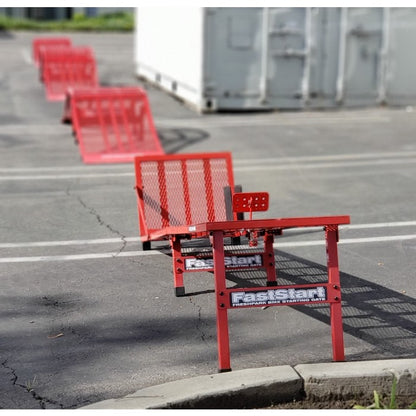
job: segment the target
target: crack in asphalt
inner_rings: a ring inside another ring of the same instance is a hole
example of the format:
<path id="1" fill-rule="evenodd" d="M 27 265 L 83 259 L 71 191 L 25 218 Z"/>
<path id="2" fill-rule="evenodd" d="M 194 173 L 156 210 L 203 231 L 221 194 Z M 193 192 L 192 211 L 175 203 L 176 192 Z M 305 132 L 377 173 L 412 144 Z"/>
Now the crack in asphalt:
<path id="1" fill-rule="evenodd" d="M 17 380 L 18 378 L 16 374 L 14 369 L 8 366 L 7 363 L 8 360 L 6 358 L 6 360 L 2 362 L 2 366 L 6 369 L 10 371 L 13 377 L 11 380 L 12 381 L 12 385 L 16 385 Z"/>
<path id="2" fill-rule="evenodd" d="M 16 370 L 8 365 L 8 361 L 6 358 L 1 364 L 3 368 L 9 371 L 12 376 L 11 381 L 13 386 L 19 387 L 23 389 L 33 397 L 38 403 L 41 409 L 46 409 L 46 404 L 50 404 L 55 406 L 59 406 L 62 410 L 64 407 L 63 405 L 51 399 L 46 398 L 41 396 L 27 383 L 26 385 L 18 383 L 18 377 L 16 373 Z"/>
<path id="3" fill-rule="evenodd" d="M 88 213 L 95 217 L 100 226 L 107 228 L 111 233 L 116 235 L 122 239 L 122 245 L 118 252 L 114 257 L 117 257 L 117 255 L 124 251 L 127 245 L 126 236 L 121 233 L 103 220 L 98 212 L 92 207 L 88 206 L 85 202 L 79 195 L 75 195 L 71 192 L 69 187 L 65 190 L 68 197 L 75 198 L 79 202 L 82 207 L 88 211 Z"/>
<path id="4" fill-rule="evenodd" d="M 207 326 L 207 324 L 203 321 L 202 316 L 202 307 L 198 305 L 193 301 L 192 297 L 190 297 L 189 300 L 190 303 L 197 308 L 198 316 L 198 320 L 196 324 L 196 328 L 197 330 L 201 335 L 201 339 L 205 342 L 207 342 L 207 336 L 202 327 L 202 325 Z"/>

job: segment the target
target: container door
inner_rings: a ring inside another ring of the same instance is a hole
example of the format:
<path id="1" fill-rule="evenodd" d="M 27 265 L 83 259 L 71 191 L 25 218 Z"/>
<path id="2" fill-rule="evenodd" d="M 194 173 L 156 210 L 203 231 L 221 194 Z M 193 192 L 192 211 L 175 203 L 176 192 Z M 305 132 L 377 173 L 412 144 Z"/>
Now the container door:
<path id="1" fill-rule="evenodd" d="M 306 8 L 269 8 L 268 49 L 268 72 L 267 77 L 268 81 L 267 90 L 268 99 L 274 108 L 299 108 L 303 106 L 304 102 L 304 86 L 303 82 L 305 74 L 305 64 L 308 54 L 306 38 Z"/>
<path id="2" fill-rule="evenodd" d="M 204 94 L 207 110 L 210 105 L 220 108 L 243 108 L 258 107 L 259 103 L 260 88 L 259 83 L 261 68 L 261 34 L 262 8 L 207 8 L 205 15 L 205 27 L 204 40 L 205 44 L 204 63 Z"/>
<path id="3" fill-rule="evenodd" d="M 377 103 L 379 92 L 379 84 L 381 75 L 380 54 L 382 46 L 383 12 L 382 8 L 349 8 L 347 14 L 345 59 L 344 78 L 344 88 L 343 101 L 346 106 L 373 105 Z"/>
<path id="4" fill-rule="evenodd" d="M 416 37 L 416 8 L 391 8 L 388 10 L 389 16 L 389 23 L 390 32 L 388 38 L 387 52 L 386 95 L 387 104 L 392 105 L 414 105 L 416 101 L 416 55 L 414 52 L 414 45 Z"/>
<path id="5" fill-rule="evenodd" d="M 307 106 L 313 108 L 324 108 L 337 106 L 336 99 L 336 92 L 338 69 L 339 47 L 340 19 L 341 8 L 312 8 L 311 15 L 311 50 L 310 63 L 309 86 L 309 94 Z"/>

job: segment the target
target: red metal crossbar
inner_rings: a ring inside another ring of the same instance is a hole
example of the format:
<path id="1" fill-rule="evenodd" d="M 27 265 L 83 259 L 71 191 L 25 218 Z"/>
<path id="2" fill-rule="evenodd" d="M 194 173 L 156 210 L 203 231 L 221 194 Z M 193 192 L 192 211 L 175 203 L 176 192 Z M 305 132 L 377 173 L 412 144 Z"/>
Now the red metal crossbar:
<path id="1" fill-rule="evenodd" d="M 41 52 L 41 78 L 45 84 L 47 99 L 53 101 L 60 101 L 65 100 L 66 93 L 68 88 L 79 88 L 98 87 L 98 82 L 95 58 L 91 48 L 87 47 L 72 47 L 70 48 L 44 48 Z"/>
<path id="2" fill-rule="evenodd" d="M 51 47 L 71 47 L 72 45 L 71 39 L 66 37 L 44 37 L 38 38 L 33 39 L 32 44 L 32 57 L 35 65 L 38 66 L 40 65 L 40 53 L 42 48 Z"/>
<path id="3" fill-rule="evenodd" d="M 119 163 L 132 162 L 136 155 L 162 155 L 164 152 L 160 142 L 154 125 L 147 94 L 139 87 L 97 87 L 88 89 L 70 88 L 67 92 L 63 120 L 72 122 L 74 134 L 79 143 L 79 149 L 84 163 Z"/>

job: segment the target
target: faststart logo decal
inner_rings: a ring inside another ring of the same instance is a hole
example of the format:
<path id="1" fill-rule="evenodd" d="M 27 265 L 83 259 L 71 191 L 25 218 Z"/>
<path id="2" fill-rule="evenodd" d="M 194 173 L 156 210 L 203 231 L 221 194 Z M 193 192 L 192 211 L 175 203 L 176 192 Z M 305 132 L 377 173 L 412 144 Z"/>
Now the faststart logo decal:
<path id="1" fill-rule="evenodd" d="M 231 256 L 224 258 L 224 263 L 226 268 L 239 268 L 262 267 L 263 265 L 262 255 L 257 254 L 255 255 Z M 197 258 L 186 258 L 185 261 L 185 270 L 204 270 L 213 269 L 214 264 L 213 258 L 195 259 Z"/>
<path id="2" fill-rule="evenodd" d="M 293 288 L 287 289 L 273 289 L 265 291 L 252 291 L 246 292 L 244 291 L 231 293 L 231 307 L 235 307 L 259 305 L 293 304 L 291 303 L 305 302 L 322 301 L 327 300 L 327 295 L 325 287 L 314 287 L 312 288 L 305 288 L 297 289 Z"/>

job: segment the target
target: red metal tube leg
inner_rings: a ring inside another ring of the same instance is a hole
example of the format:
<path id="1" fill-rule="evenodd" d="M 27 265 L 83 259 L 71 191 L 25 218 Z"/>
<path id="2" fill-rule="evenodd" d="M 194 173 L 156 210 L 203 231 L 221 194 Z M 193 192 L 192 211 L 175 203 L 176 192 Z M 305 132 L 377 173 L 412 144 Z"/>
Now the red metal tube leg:
<path id="1" fill-rule="evenodd" d="M 184 267 L 181 256 L 181 243 L 179 238 L 174 238 L 171 240 L 172 256 L 173 265 L 174 283 L 174 288 L 176 297 L 184 296 L 185 292 L 183 274 L 183 267 Z"/>
<path id="2" fill-rule="evenodd" d="M 330 304 L 330 311 L 331 331 L 332 337 L 333 357 L 334 361 L 345 361 L 344 348 L 342 316 L 341 298 L 340 281 L 338 261 L 337 245 L 338 239 L 338 227 L 327 227 L 325 232 L 326 236 L 327 260 L 328 278 L 328 282 L 336 291 L 331 303 Z"/>
<path id="3" fill-rule="evenodd" d="M 267 286 L 276 286 L 277 283 L 276 278 L 276 271 L 274 253 L 273 244 L 274 238 L 272 234 L 266 234 L 264 237 L 264 264 L 266 269 L 267 277 Z"/>
<path id="4" fill-rule="evenodd" d="M 213 231 L 213 249 L 214 271 L 217 314 L 217 341 L 219 365 L 219 372 L 231 371 L 230 360 L 229 336 L 228 325 L 228 318 L 227 309 L 225 305 L 225 296 L 226 283 L 224 259 L 224 239 L 222 231 Z"/>

